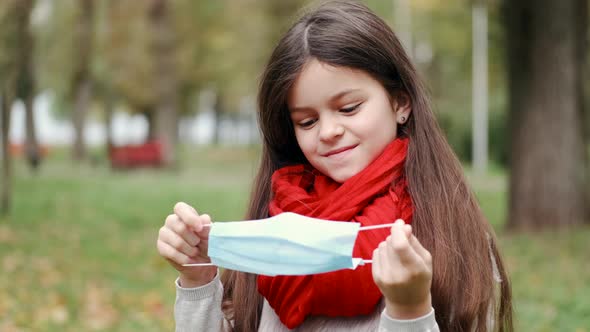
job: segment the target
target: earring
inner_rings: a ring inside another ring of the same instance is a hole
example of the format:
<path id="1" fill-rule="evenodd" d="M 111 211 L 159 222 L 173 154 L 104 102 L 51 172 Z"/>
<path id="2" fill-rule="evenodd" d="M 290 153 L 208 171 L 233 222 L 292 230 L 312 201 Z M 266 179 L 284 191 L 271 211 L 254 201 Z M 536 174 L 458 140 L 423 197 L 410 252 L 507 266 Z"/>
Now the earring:
<path id="1" fill-rule="evenodd" d="M 405 116 L 402 116 L 400 120 L 402 122 L 400 123 L 405 123 L 406 119 Z"/>

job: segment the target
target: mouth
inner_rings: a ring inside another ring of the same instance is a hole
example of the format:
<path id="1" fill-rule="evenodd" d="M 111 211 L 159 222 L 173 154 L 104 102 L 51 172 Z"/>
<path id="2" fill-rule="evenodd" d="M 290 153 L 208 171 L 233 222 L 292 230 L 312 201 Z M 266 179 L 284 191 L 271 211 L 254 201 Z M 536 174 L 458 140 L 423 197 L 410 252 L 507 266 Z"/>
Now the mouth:
<path id="1" fill-rule="evenodd" d="M 356 145 L 352 145 L 336 149 L 330 151 L 324 154 L 321 155 L 324 157 L 328 157 L 336 155 L 341 153 L 347 151 L 354 149 L 358 144 Z"/>

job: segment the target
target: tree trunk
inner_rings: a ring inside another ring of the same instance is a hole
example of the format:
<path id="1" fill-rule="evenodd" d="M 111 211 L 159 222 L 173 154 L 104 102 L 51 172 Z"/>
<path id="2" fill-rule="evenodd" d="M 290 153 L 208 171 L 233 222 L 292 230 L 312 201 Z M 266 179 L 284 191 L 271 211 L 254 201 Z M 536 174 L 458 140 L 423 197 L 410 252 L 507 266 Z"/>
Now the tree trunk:
<path id="1" fill-rule="evenodd" d="M 579 19 L 587 10 L 586 0 L 565 0 L 561 1 L 547 0 L 505 1 L 505 14 L 508 40 L 509 116 L 512 136 L 510 157 L 511 173 L 510 181 L 509 228 L 535 229 L 547 226 L 560 226 L 578 224 L 588 221 L 588 212 L 584 206 L 588 185 L 585 145 L 583 140 L 582 81 L 581 57 L 585 53 L 578 43 L 586 29 L 581 29 Z"/>
<path id="2" fill-rule="evenodd" d="M 481 175 L 486 173 L 488 164 L 488 41 L 488 21 L 487 6 L 485 0 L 478 0 L 473 2 L 472 7 L 472 22 L 473 52 L 472 57 L 473 61 L 472 84 L 473 98 L 472 102 L 473 112 L 472 126 L 473 130 L 472 137 L 473 168 L 476 174 Z"/>
<path id="3" fill-rule="evenodd" d="M 76 84 L 74 107 L 73 114 L 73 123 L 75 138 L 74 137 L 73 154 L 73 159 L 78 160 L 82 160 L 86 159 L 87 154 L 85 141 L 84 138 L 84 132 L 86 118 L 90 102 L 91 88 L 91 83 L 87 78 Z"/>
<path id="4" fill-rule="evenodd" d="M 93 0 L 79 0 L 80 10 L 75 37 L 75 45 L 79 51 L 77 55 L 76 63 L 74 69 L 73 83 L 72 88 L 74 101 L 73 116 L 74 135 L 75 134 L 72 154 L 73 160 L 81 160 L 86 159 L 87 153 L 84 138 L 84 131 L 86 118 L 90 104 L 92 89 L 90 70 L 90 65 L 92 50 L 93 24 L 94 6 Z"/>
<path id="5" fill-rule="evenodd" d="M 115 103 L 113 94 L 110 90 L 110 87 L 107 87 L 108 91 L 105 94 L 104 99 L 105 125 L 106 132 L 105 134 L 106 138 L 107 154 L 110 150 L 114 145 L 113 134 L 113 119 L 114 103 Z"/>
<path id="6" fill-rule="evenodd" d="M 155 140 L 157 137 L 155 122 L 154 117 L 154 109 L 156 109 L 152 106 L 145 106 L 141 109 L 140 113 L 144 115 L 148 124 L 147 140 L 150 141 Z"/>
<path id="7" fill-rule="evenodd" d="M 1 149 L 2 158 L 1 163 L 0 186 L 0 216 L 6 216 L 11 213 L 12 189 L 12 158 L 10 146 L 10 131 L 11 109 L 18 92 L 20 71 L 23 66 L 23 60 L 20 53 L 21 47 L 20 41 L 23 37 L 22 22 L 25 19 L 23 13 L 27 12 L 28 1 L 11 1 L 5 7 L 6 12 L 2 16 L 0 42 L 3 53 L 0 64 L 0 127 Z"/>
<path id="8" fill-rule="evenodd" d="M 31 169 L 35 172 L 37 170 L 41 161 L 42 156 L 41 155 L 37 138 L 35 131 L 35 127 L 33 101 L 34 96 L 32 93 L 24 98 L 25 110 L 26 134 L 25 149 L 27 160 Z"/>
<path id="9" fill-rule="evenodd" d="M 10 92 L 3 91 L 0 97 L 0 115 L 2 154 L 2 166 L 0 198 L 0 216 L 7 216 L 10 212 L 12 188 L 12 162 L 11 158 L 9 136 L 11 107 L 13 99 Z"/>
<path id="10" fill-rule="evenodd" d="M 590 110 L 588 110 L 590 93 L 587 93 L 589 84 L 585 86 L 584 82 L 589 82 L 588 67 L 588 60 L 589 32 L 589 9 L 590 4 L 586 1 L 582 1 L 577 10 L 576 24 L 576 35 L 578 39 L 576 41 L 577 51 L 576 49 L 579 71 L 577 77 L 579 81 L 575 83 L 579 89 L 578 95 L 579 97 L 579 109 L 582 126 L 583 143 L 585 153 L 584 160 L 586 169 L 585 178 L 586 185 L 584 202 L 590 202 Z M 587 221 L 590 222 L 590 207 L 586 206 L 586 213 Z"/>
<path id="11" fill-rule="evenodd" d="M 35 92 L 35 83 L 33 57 L 33 51 L 34 45 L 33 36 L 30 29 L 30 20 L 33 4 L 33 0 L 23 0 L 18 2 L 17 27 L 20 42 L 17 49 L 19 61 L 18 78 L 17 98 L 23 101 L 25 108 L 25 125 L 26 131 L 25 152 L 28 163 L 32 170 L 36 170 L 41 160 L 40 152 L 35 130 L 34 111 L 33 107 Z"/>
<path id="12" fill-rule="evenodd" d="M 223 117 L 224 112 L 225 114 L 225 104 L 223 99 L 223 95 L 221 91 L 217 91 L 215 94 L 215 100 L 213 110 L 213 136 L 212 134 L 213 140 L 213 145 L 219 145 L 222 139 L 221 136 L 221 124 Z"/>
<path id="13" fill-rule="evenodd" d="M 163 161 L 166 166 L 175 166 L 176 162 L 176 146 L 178 138 L 178 83 L 175 70 L 174 61 L 174 33 L 170 16 L 170 10 L 169 1 L 165 0 L 152 0 L 150 11 L 150 20 L 153 39 L 152 47 L 156 78 L 155 80 L 155 92 L 157 96 L 156 102 L 155 117 L 156 133 L 158 140 L 163 144 Z"/>

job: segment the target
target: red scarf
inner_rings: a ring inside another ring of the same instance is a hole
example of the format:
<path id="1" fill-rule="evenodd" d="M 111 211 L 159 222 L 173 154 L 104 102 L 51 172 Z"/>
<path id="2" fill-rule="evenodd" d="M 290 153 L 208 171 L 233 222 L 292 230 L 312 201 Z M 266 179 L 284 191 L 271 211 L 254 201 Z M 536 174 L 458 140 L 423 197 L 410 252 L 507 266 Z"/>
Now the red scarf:
<path id="1" fill-rule="evenodd" d="M 388 145 L 380 156 L 362 171 L 341 184 L 336 182 L 309 166 L 303 165 L 290 166 L 279 169 L 272 175 L 272 189 L 275 194 L 269 206 L 269 214 L 273 216 L 283 212 L 293 212 L 307 216 L 329 220 L 359 222 L 364 226 L 390 223 L 399 218 L 411 223 L 413 209 L 404 174 L 404 168 L 409 140 L 398 138 Z M 354 270 L 343 270 L 320 274 L 300 276 L 280 276 L 272 277 L 259 275 L 258 280 L 258 290 L 266 299 L 284 324 L 291 329 L 300 325 L 308 315 L 339 316 L 349 317 L 368 314 L 372 312 L 382 296 L 372 277 L 371 265 L 367 264 Z M 359 232 L 352 256 L 371 260 L 373 250 L 391 233 L 389 228 Z"/>

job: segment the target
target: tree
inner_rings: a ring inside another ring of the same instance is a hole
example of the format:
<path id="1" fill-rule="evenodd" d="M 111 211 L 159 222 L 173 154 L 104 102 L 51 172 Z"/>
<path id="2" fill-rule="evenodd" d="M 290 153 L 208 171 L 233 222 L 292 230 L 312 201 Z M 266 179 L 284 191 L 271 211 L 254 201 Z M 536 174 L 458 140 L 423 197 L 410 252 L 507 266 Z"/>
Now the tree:
<path id="1" fill-rule="evenodd" d="M 84 141 L 84 126 L 91 100 L 92 94 L 92 82 L 90 66 L 92 58 L 93 50 L 94 0 L 79 0 L 78 2 L 80 11 L 74 36 L 77 49 L 77 54 L 74 60 L 73 76 L 71 83 L 71 92 L 74 99 L 74 104 L 72 117 L 75 135 L 72 153 L 72 157 L 76 160 L 82 160 L 86 158 L 86 149 Z"/>
<path id="2" fill-rule="evenodd" d="M 98 28 L 96 32 L 96 53 L 95 62 L 99 69 L 93 78 L 97 81 L 97 92 L 105 105 L 106 117 L 108 123 L 108 104 L 113 103 L 114 99 L 125 104 L 130 112 L 144 115 L 148 121 L 148 139 L 155 139 L 154 111 L 158 96 L 154 92 L 154 88 L 157 77 L 154 73 L 153 57 L 150 51 L 150 46 L 152 35 L 148 20 L 145 14 L 149 9 L 150 3 L 125 0 L 113 0 L 106 2 L 97 3 L 104 14 L 98 16 Z"/>
<path id="3" fill-rule="evenodd" d="M 9 140 L 10 108 L 11 102 L 13 99 L 8 89 L 4 85 L 0 97 L 0 113 L 2 152 L 2 168 L 1 181 L 2 185 L 0 195 L 0 215 L 4 216 L 9 214 L 11 204 L 12 182 L 12 164 Z"/>
<path id="4" fill-rule="evenodd" d="M 23 99 L 26 109 L 26 127 L 27 131 L 26 152 L 34 166 L 38 153 L 36 141 L 34 134 L 34 126 L 32 110 L 33 88 L 32 47 L 32 37 L 29 29 L 30 15 L 34 2 L 30 0 L 13 0 L 0 3 L 0 56 L 0 113 L 2 152 L 2 170 L 1 179 L 2 185 L 0 193 L 0 215 L 7 215 L 10 211 L 12 187 L 12 160 L 9 137 L 11 116 L 11 108 L 16 98 Z"/>
<path id="5" fill-rule="evenodd" d="M 157 96 L 155 114 L 156 134 L 163 146 L 163 160 L 166 165 L 174 165 L 176 161 L 176 147 L 178 135 L 178 93 L 177 95 L 178 82 L 175 71 L 175 60 L 174 56 L 175 38 L 174 32 L 171 21 L 170 10 L 170 4 L 168 0 L 152 0 L 149 10 L 149 19 L 153 38 L 152 51 L 157 77 L 154 82 L 154 91 Z"/>
<path id="6" fill-rule="evenodd" d="M 511 140 L 510 164 L 511 168 L 509 217 L 508 226 L 514 228 L 534 228 L 578 224 L 588 221 L 588 211 L 585 205 L 588 201 L 588 189 L 587 158 L 583 132 L 584 118 L 582 74 L 586 51 L 588 6 L 587 0 L 565 0 L 561 1 L 547 0 L 511 0 L 504 3 L 504 16 L 507 29 L 509 112 Z"/>
<path id="7" fill-rule="evenodd" d="M 473 168 L 476 173 L 481 175 L 487 171 L 488 157 L 488 22 L 487 5 L 485 0 L 477 0 L 472 2 L 472 11 L 473 69 L 472 77 L 473 83 L 472 91 L 473 91 L 472 103 L 473 107 L 472 134 L 472 140 Z"/>
<path id="8" fill-rule="evenodd" d="M 40 162 L 40 153 L 35 131 L 35 125 L 33 109 L 33 103 L 35 92 L 35 80 L 33 58 L 34 39 L 30 26 L 30 18 L 34 4 L 34 0 L 22 0 L 5 2 L 1 22 L 3 27 L 9 27 L 2 36 L 3 42 L 0 51 L 4 52 L 3 74 L 6 75 L 3 82 L 4 88 L 3 92 L 6 98 L 7 107 L 5 116 L 10 117 L 10 109 L 14 100 L 21 100 L 25 107 L 25 121 L 26 137 L 24 147 L 25 155 L 31 168 L 35 170 Z"/>
<path id="9" fill-rule="evenodd" d="M 17 34 L 19 42 L 17 45 L 17 61 L 19 64 L 17 68 L 17 85 L 16 98 L 23 101 L 25 108 L 25 125 L 26 129 L 25 152 L 27 159 L 31 169 L 35 170 L 38 166 L 41 160 L 38 142 L 35 131 L 35 127 L 33 103 L 35 94 L 35 79 L 33 57 L 34 41 L 30 26 L 30 20 L 31 14 L 34 4 L 34 0 L 23 0 L 17 2 L 16 21 Z"/>

